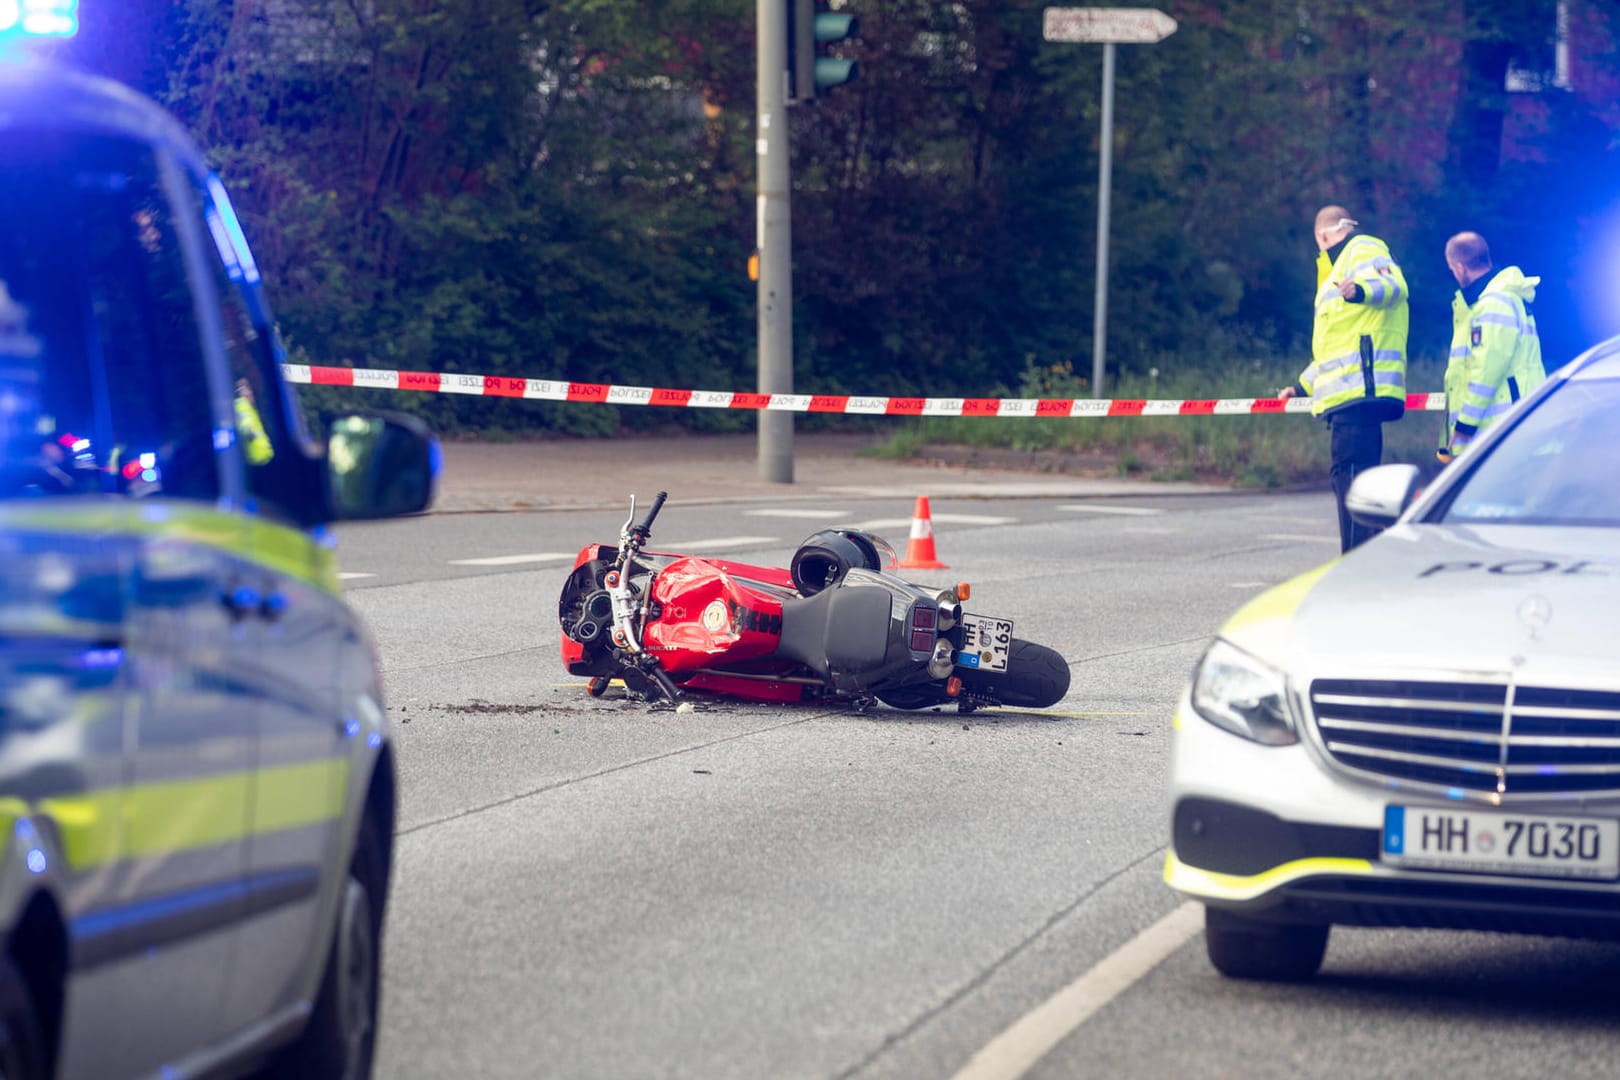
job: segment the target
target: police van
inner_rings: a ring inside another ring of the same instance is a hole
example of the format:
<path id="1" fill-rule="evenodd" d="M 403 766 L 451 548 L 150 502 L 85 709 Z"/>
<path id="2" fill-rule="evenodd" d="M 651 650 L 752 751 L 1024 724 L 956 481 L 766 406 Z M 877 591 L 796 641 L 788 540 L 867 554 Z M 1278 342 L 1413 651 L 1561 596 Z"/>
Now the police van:
<path id="1" fill-rule="evenodd" d="M 319 443 L 309 433 L 280 367 L 284 358 L 257 268 L 225 189 L 178 122 L 122 86 L 18 55 L 24 33 L 72 33 L 73 0 L 0 0 L 0 937 L 0 1076 L 15 1079 L 264 1072 L 292 1076 L 368 1076 L 377 1024 L 380 945 L 395 826 L 395 771 L 373 644 L 341 595 L 329 524 L 422 512 L 431 502 L 439 461 L 436 441 L 412 420 L 370 413 L 336 417 Z"/>

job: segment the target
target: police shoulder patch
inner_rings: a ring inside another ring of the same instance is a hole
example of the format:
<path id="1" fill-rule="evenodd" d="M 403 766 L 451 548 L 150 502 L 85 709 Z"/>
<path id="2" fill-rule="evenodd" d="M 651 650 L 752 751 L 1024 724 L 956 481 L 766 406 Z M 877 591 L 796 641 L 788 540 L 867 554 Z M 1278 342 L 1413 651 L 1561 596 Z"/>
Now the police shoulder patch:
<path id="1" fill-rule="evenodd" d="M 1471 345 L 1478 348 L 1482 343 L 1483 334 L 1482 330 L 1482 326 L 1476 323 L 1471 326 Z"/>

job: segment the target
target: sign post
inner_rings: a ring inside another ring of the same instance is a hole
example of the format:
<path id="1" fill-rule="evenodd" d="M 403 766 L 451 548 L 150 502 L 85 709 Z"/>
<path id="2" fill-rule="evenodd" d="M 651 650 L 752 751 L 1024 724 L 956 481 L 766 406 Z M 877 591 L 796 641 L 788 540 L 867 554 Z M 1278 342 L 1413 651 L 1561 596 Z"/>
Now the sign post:
<path id="1" fill-rule="evenodd" d="M 1165 39 L 1178 28 L 1175 20 L 1160 10 L 1144 8 L 1049 8 L 1044 9 L 1043 38 L 1051 42 L 1104 44 L 1101 108 L 1096 286 L 1094 312 L 1093 397 L 1102 398 L 1105 371 L 1109 224 L 1111 207 L 1111 188 L 1115 46 L 1122 43 L 1152 44 Z"/>

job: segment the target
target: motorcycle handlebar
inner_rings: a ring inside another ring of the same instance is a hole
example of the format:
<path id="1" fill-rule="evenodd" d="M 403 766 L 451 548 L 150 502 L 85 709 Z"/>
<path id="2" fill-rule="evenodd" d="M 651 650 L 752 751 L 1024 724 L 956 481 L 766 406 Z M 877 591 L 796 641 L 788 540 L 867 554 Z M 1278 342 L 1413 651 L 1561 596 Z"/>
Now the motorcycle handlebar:
<path id="1" fill-rule="evenodd" d="M 634 526 L 635 530 L 644 536 L 649 534 L 653 522 L 660 511 L 667 498 L 667 492 L 659 491 L 641 522 Z"/>
<path id="2" fill-rule="evenodd" d="M 636 593 L 631 584 L 631 576 L 635 569 L 636 556 L 649 536 L 651 526 L 667 498 L 667 492 L 659 491 L 640 523 L 634 522 L 635 500 L 632 494 L 630 516 L 621 530 L 621 545 L 607 584 L 612 607 L 612 622 L 615 632 L 615 644 L 633 654 L 640 654 L 640 621 L 637 616 Z M 645 618 L 644 605 L 640 617 Z"/>

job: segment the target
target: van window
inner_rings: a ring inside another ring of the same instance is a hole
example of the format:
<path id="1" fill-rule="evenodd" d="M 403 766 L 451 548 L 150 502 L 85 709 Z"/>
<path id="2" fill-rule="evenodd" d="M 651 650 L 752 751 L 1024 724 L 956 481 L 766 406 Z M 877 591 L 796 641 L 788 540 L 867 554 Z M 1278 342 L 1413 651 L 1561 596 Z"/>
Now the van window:
<path id="1" fill-rule="evenodd" d="M 219 480 L 206 363 L 172 209 L 160 183 L 157 163 L 149 147 L 123 137 L 13 129 L 0 136 L 0 298 L 0 498 L 91 496 L 218 498 Z"/>
<path id="2" fill-rule="evenodd" d="M 246 495 L 260 511 L 295 522 L 310 500 L 302 450 L 297 444 L 302 434 L 301 418 L 293 413 L 296 403 L 280 379 L 272 329 L 250 301 L 250 290 L 258 288 L 257 273 L 222 186 L 216 180 L 201 184 L 192 179 L 193 206 L 213 240 L 213 249 L 206 258 L 213 274 L 225 355 L 229 371 L 236 438 L 245 466 Z"/>

